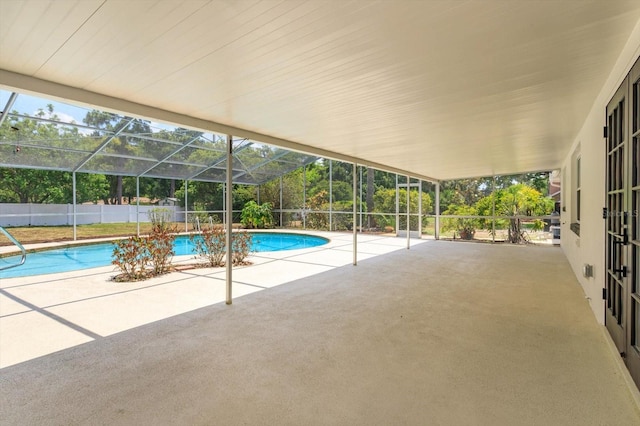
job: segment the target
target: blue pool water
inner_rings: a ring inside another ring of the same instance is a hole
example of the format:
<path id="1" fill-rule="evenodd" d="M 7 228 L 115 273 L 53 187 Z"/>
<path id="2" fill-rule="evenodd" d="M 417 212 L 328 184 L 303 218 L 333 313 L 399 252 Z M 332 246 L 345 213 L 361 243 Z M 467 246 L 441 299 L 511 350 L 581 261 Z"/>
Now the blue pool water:
<path id="1" fill-rule="evenodd" d="M 6 278 L 72 271 L 110 265 L 112 259 L 113 243 L 100 243 L 96 244 L 69 247 L 32 253 L 28 254 L 24 265 L 18 267 L 0 271 L 0 278 Z M 318 246 L 329 242 L 325 238 L 309 235 L 282 233 L 252 233 L 253 238 L 252 251 L 259 252 L 291 250 Z M 195 255 L 194 246 L 188 236 L 178 236 L 175 241 L 175 256 L 188 255 Z M 0 267 L 19 262 L 21 256 L 0 257 Z"/>

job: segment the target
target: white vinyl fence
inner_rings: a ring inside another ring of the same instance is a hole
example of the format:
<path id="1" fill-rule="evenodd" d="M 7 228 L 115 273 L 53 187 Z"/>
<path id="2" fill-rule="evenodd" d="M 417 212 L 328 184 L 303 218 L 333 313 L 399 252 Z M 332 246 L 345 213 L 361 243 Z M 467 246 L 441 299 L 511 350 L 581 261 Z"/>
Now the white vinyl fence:
<path id="1" fill-rule="evenodd" d="M 50 226 L 73 225 L 73 204 L 34 204 L 0 203 L 0 226 L 6 227 L 17 226 Z M 149 222 L 148 211 L 159 207 L 155 206 L 139 206 L 139 211 L 137 205 L 76 205 L 76 224 L 110 223 Z M 177 222 L 184 222 L 184 212 L 182 208 L 177 206 L 163 206 L 162 208 L 173 211 L 173 220 Z"/>

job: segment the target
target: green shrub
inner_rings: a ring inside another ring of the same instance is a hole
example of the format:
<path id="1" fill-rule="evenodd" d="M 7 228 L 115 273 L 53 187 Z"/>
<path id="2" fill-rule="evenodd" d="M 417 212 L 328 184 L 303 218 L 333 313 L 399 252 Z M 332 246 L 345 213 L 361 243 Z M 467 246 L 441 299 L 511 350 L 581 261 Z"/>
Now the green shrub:
<path id="1" fill-rule="evenodd" d="M 321 190 L 315 195 L 309 198 L 308 202 L 309 212 L 306 213 L 306 226 L 311 229 L 324 230 L 328 229 L 329 224 L 328 215 L 327 213 L 316 212 L 319 210 L 328 209 L 329 195 L 326 190 Z"/>
<path id="2" fill-rule="evenodd" d="M 335 201 L 332 206 L 333 211 L 332 218 L 332 225 L 334 231 L 342 231 L 349 230 L 349 231 L 353 229 L 353 201 Z"/>
<path id="3" fill-rule="evenodd" d="M 263 203 L 261 206 L 252 200 L 245 204 L 241 214 L 241 223 L 246 228 L 270 228 L 273 224 L 273 220 L 272 207 L 271 203 Z"/>
<path id="4" fill-rule="evenodd" d="M 476 230 L 480 225 L 480 219 L 474 218 L 443 218 L 442 231 L 453 230 L 457 231 L 462 239 L 473 239 Z M 447 210 L 442 213 L 445 215 L 449 215 L 470 216 L 477 215 L 478 213 L 476 208 L 472 206 L 451 204 Z"/>

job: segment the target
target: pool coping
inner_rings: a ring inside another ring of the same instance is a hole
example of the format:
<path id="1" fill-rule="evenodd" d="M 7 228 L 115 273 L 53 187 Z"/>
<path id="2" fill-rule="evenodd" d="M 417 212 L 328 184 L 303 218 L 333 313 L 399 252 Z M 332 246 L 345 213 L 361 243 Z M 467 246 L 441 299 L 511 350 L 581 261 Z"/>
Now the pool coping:
<path id="1" fill-rule="evenodd" d="M 54 249 L 96 244 L 112 242 L 129 238 L 134 235 L 125 236 L 94 238 L 83 239 L 74 241 L 70 240 L 41 243 L 26 244 L 24 247 L 27 253 L 32 253 Z M 305 234 L 326 239 L 327 242 L 332 241 L 328 238 L 322 236 L 311 234 L 314 232 L 330 232 L 319 230 L 299 230 L 261 229 L 234 229 L 233 232 L 269 233 Z M 22 252 L 15 246 L 0 246 L 0 258 L 3 258 L 18 255 Z M 188 236 L 194 234 L 194 232 L 179 232 L 175 236 Z M 144 236 L 149 234 L 140 234 Z"/>

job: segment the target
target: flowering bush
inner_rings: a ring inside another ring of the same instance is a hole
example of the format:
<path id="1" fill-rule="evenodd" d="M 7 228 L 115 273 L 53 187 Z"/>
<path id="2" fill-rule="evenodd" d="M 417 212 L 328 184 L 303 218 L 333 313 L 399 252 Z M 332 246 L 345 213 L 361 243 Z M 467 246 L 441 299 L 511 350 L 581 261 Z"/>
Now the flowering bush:
<path id="1" fill-rule="evenodd" d="M 114 242 L 113 258 L 112 263 L 120 269 L 123 274 L 116 280 L 131 281 L 142 279 L 148 275 L 147 266 L 151 259 L 147 244 L 146 237 L 133 236 L 126 239 Z"/>
<path id="2" fill-rule="evenodd" d="M 118 241 L 114 243 L 114 249 L 112 253 L 112 264 L 119 268 L 122 273 L 120 277 L 116 277 L 116 281 L 131 281 L 138 280 L 162 274 L 168 272 L 170 268 L 173 255 L 175 254 L 173 244 L 176 236 L 168 226 L 154 226 L 150 235 L 146 236 L 132 236 L 127 239 Z"/>
<path id="3" fill-rule="evenodd" d="M 226 243 L 226 233 L 224 229 L 215 227 L 211 228 L 208 227 L 203 229 L 201 233 L 197 234 L 193 234 L 189 237 L 195 246 L 194 250 L 198 256 L 206 260 L 205 264 L 206 266 L 215 267 L 222 266 L 225 253 Z"/>
<path id="4" fill-rule="evenodd" d="M 190 237 L 195 246 L 194 250 L 198 256 L 206 260 L 204 266 L 214 267 L 223 266 L 226 253 L 226 233 L 224 229 L 220 228 L 206 228 L 199 234 L 192 234 Z M 234 265 L 246 264 L 246 258 L 251 251 L 252 237 L 248 232 L 238 232 L 232 234 L 232 261 Z"/>
<path id="5" fill-rule="evenodd" d="M 159 275 L 168 272 L 171 261 L 175 253 L 174 248 L 175 234 L 166 228 L 162 228 L 153 231 L 146 239 L 146 243 L 150 258 L 149 263 L 151 267 L 153 275 Z"/>
<path id="6" fill-rule="evenodd" d="M 251 251 L 252 241 L 252 235 L 247 232 L 238 232 L 233 234 L 232 235 L 232 259 L 234 265 L 240 265 L 245 263 L 245 260 Z"/>

